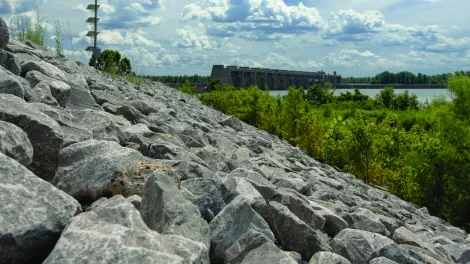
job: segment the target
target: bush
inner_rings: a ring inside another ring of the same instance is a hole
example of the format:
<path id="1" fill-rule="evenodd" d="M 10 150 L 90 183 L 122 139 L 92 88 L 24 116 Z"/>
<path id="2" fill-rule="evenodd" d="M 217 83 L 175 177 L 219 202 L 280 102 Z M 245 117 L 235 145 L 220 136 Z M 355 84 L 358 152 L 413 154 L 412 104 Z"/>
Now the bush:
<path id="1" fill-rule="evenodd" d="M 45 42 L 46 38 L 47 30 L 46 25 L 48 21 L 44 22 L 45 18 L 40 16 L 39 6 L 37 8 L 35 16 L 36 24 L 32 24 L 26 21 L 26 18 L 17 14 L 13 16 L 10 22 L 10 33 L 13 39 L 16 39 L 20 41 L 24 41 L 29 40 L 43 47 L 47 46 Z"/>

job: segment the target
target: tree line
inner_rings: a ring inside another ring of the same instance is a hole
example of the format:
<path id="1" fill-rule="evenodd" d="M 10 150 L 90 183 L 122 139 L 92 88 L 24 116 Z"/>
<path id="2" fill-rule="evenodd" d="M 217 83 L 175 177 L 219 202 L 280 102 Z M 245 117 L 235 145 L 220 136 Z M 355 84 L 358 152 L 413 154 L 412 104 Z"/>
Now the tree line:
<path id="1" fill-rule="evenodd" d="M 388 71 L 385 71 L 373 77 L 342 77 L 342 84 L 447 84 L 448 79 L 454 75 L 452 73 L 448 73 L 433 75 L 428 75 L 420 73 L 416 75 L 408 71 L 404 71 L 396 73 L 392 73 Z M 470 71 L 459 71 L 459 74 L 465 75 L 470 77 Z"/>

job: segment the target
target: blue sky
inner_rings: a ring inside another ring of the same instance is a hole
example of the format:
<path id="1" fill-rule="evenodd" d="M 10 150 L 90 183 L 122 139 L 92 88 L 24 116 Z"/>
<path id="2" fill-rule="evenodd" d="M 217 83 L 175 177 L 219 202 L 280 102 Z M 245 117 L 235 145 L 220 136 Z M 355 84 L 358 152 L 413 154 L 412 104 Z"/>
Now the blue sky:
<path id="1" fill-rule="evenodd" d="M 385 70 L 396 71 L 406 70 L 431 74 L 461 70 L 470 70 L 470 1 L 464 0 L 242 0 L 99 0 L 101 7 L 99 11 L 99 46 L 103 49 L 116 49 L 124 56 L 130 57 L 135 73 L 154 75 L 171 75 L 190 74 L 209 75 L 213 64 L 218 64 L 311 71 L 324 70 L 328 72 L 336 71 L 344 76 L 371 76 Z M 16 13 L 33 20 L 37 4 L 49 24 L 49 35 L 53 35 L 53 22 L 58 20 L 62 26 L 66 56 L 72 59 L 86 61 L 90 54 L 83 50 L 92 40 L 84 36 L 90 28 L 84 21 L 93 14 L 85 9 L 89 2 L 81 0 L 0 0 L 0 16 L 7 21 Z M 49 46 L 55 47 L 52 39 Z"/>

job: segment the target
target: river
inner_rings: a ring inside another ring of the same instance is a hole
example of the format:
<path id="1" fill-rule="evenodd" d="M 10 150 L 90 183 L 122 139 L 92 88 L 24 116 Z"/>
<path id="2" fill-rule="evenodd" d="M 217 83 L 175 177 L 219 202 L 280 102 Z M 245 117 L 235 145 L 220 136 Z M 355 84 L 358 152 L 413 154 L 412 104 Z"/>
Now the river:
<path id="1" fill-rule="evenodd" d="M 443 88 L 444 89 L 408 89 L 410 94 L 416 94 L 420 102 L 425 103 L 426 99 L 430 102 L 435 97 L 443 94 L 448 101 L 452 100 L 450 94 L 447 89 Z M 367 95 L 373 99 L 380 91 L 380 89 L 360 89 L 361 93 Z M 274 91 L 270 91 L 270 95 L 276 96 L 280 95 L 281 96 L 287 94 L 288 90 L 278 90 Z M 354 89 L 338 89 L 335 91 L 335 95 L 340 95 L 340 93 L 345 93 L 349 91 L 354 94 Z M 395 89 L 395 93 L 398 94 L 402 93 L 407 89 Z"/>

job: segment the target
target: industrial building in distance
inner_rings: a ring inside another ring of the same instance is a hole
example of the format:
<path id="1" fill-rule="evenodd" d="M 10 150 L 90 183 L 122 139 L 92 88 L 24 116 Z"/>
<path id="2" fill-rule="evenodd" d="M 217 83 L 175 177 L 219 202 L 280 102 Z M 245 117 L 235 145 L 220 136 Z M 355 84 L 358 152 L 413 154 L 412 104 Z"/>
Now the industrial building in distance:
<path id="1" fill-rule="evenodd" d="M 244 88 L 254 85 L 256 85 L 262 89 L 267 86 L 271 90 L 286 90 L 291 86 L 306 88 L 315 84 L 323 85 L 327 81 L 335 85 L 341 84 L 341 75 L 336 75 L 335 71 L 333 75 L 327 74 L 323 71 L 313 72 L 293 71 L 273 69 L 255 68 L 218 65 L 213 65 L 211 76 L 211 79 L 219 79 L 222 84 L 227 84 Z"/>

